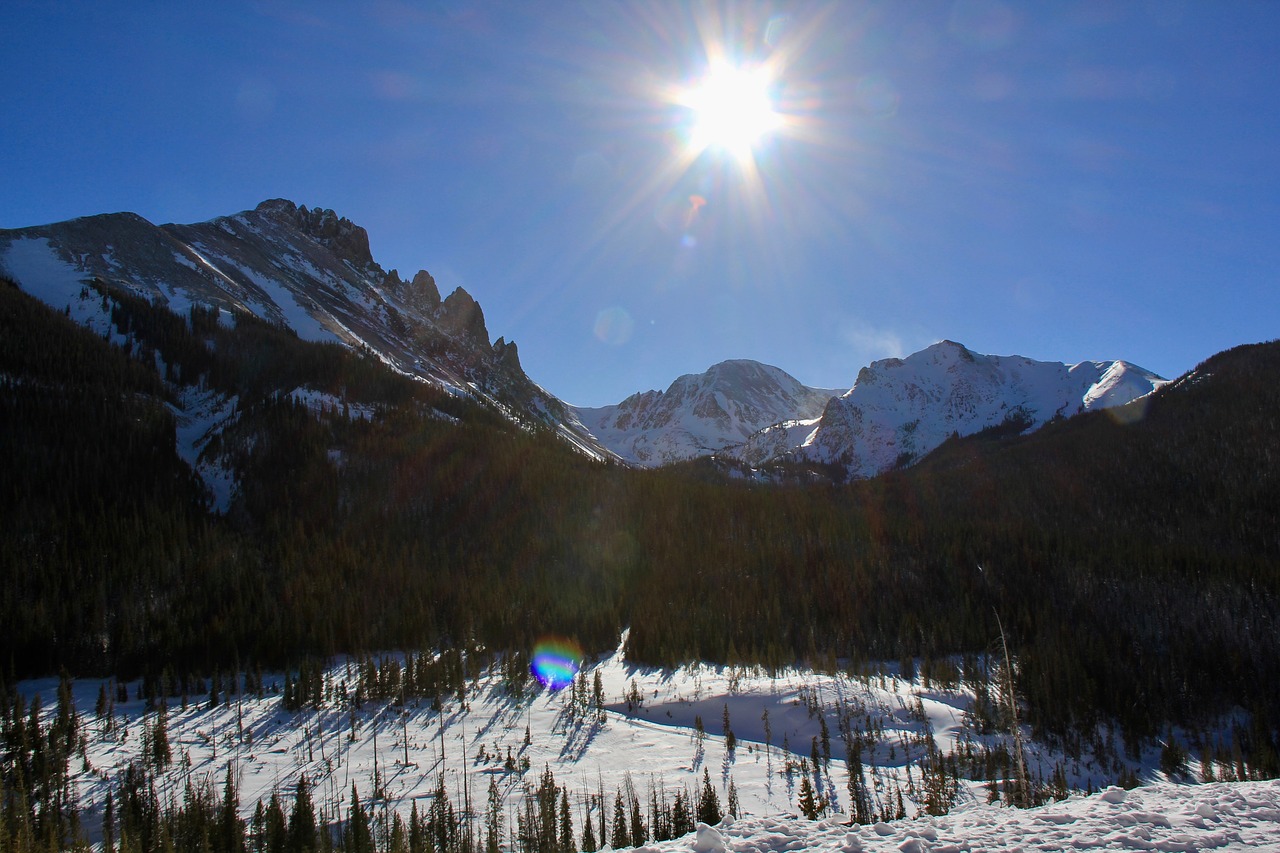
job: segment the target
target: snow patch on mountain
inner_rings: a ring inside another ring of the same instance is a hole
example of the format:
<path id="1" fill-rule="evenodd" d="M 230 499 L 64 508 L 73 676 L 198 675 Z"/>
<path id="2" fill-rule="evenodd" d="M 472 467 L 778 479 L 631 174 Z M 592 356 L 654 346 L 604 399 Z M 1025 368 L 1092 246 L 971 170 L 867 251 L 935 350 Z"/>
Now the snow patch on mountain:
<path id="1" fill-rule="evenodd" d="M 616 405 L 595 408 L 579 407 L 575 410 L 585 426 L 608 448 L 630 463 L 646 466 L 657 466 L 715 453 L 740 443 L 767 425 L 790 419 L 815 417 L 837 391 L 809 388 L 778 368 L 748 360 L 729 360 L 713 366 L 703 373 L 679 376 L 665 392 L 649 391 L 636 394 Z"/>
<path id="2" fill-rule="evenodd" d="M 1026 429 L 1092 409 L 1120 406 L 1153 391 L 1164 382 L 1158 376 L 1124 361 L 1082 362 L 1072 366 L 1014 356 L 981 355 L 953 341 L 942 341 L 904 359 L 883 359 L 863 368 L 850 392 L 830 401 L 811 431 L 807 425 L 784 424 L 767 428 L 754 435 L 733 455 L 754 466 L 781 459 L 840 465 L 853 477 L 869 477 L 926 455 L 953 434 L 966 435 L 1007 422 Z"/>
<path id="3" fill-rule="evenodd" d="M 176 420 L 176 452 L 200 478 L 209 495 L 211 510 L 224 515 L 230 507 L 238 482 L 233 471 L 225 465 L 222 459 L 205 452 L 211 440 L 225 430 L 238 416 L 238 397 L 229 397 L 210 390 L 186 386 L 178 389 L 178 405 L 169 407 Z"/>
<path id="4" fill-rule="evenodd" d="M 525 429 L 549 428 L 595 459 L 613 459 L 565 404 L 532 382 L 521 369 L 516 345 L 501 338 L 491 345 L 480 304 L 461 288 L 442 301 L 432 277 L 422 270 L 407 283 L 372 260 L 366 230 L 329 210 L 299 206 L 284 199 L 271 199 L 250 210 L 202 223 L 155 225 L 133 213 L 105 214 L 17 230 L 0 230 L 0 265 L 23 289 L 60 311 L 70 305 L 73 318 L 109 335 L 109 323 L 98 308 L 98 287 L 121 288 L 184 315 L 197 303 L 232 313 L 247 313 L 294 330 L 302 340 L 343 344 L 377 358 L 393 370 L 491 407 Z"/>
<path id="5" fill-rule="evenodd" d="M 6 274 L 25 289 L 50 306 L 60 310 L 71 305 L 74 317 L 75 305 L 84 287 L 84 281 L 87 277 L 78 267 L 54 248 L 46 237 L 28 237 L 12 240 L 0 256 L 0 266 Z"/>

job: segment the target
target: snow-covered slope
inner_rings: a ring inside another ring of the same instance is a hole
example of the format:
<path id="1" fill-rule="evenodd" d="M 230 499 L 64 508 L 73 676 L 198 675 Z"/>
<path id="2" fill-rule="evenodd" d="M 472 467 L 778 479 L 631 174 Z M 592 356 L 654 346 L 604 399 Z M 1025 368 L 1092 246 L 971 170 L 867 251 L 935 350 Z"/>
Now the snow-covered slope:
<path id="1" fill-rule="evenodd" d="M 615 406 L 575 409 L 580 419 L 606 447 L 631 463 L 647 466 L 656 466 L 711 454 L 740 443 L 763 427 L 793 418 L 815 417 L 838 391 L 807 387 L 780 369 L 749 360 L 730 360 L 716 364 L 703 373 L 679 376 L 665 392 L 649 391 L 635 394 Z"/>
<path id="2" fill-rule="evenodd" d="M 1163 385 L 1162 378 L 1124 361 L 1087 361 L 1072 365 L 1039 361 L 1017 356 L 994 356 L 975 353 L 955 342 L 943 341 L 903 359 L 884 359 L 862 369 L 851 391 L 830 401 L 817 420 L 779 424 L 753 435 L 734 455 L 755 466 L 778 458 L 840 465 L 853 477 L 869 477 L 923 456 L 954 434 L 965 435 L 1008 422 L 1026 430 L 1060 416 L 1068 417 L 1087 410 L 1123 405 Z"/>
<path id="3" fill-rule="evenodd" d="M 132 213 L 106 214 L 42 226 L 0 232 L 0 271 L 47 304 L 95 327 L 103 322 L 94 302 L 83 298 L 87 280 L 123 287 L 183 314 L 194 304 L 250 314 L 293 329 L 303 340 L 337 343 L 370 352 L 395 369 L 491 405 L 518 424 L 549 427 L 583 451 L 599 458 L 610 458 L 563 403 L 530 380 L 521 369 L 516 346 L 501 338 L 491 344 L 480 305 L 461 287 L 442 300 L 433 278 L 423 270 L 406 282 L 393 270 L 387 273 L 371 257 L 366 230 L 329 210 L 311 209 L 280 199 L 265 201 L 252 210 L 191 225 L 155 225 Z"/>
<path id="4" fill-rule="evenodd" d="M 770 675 L 744 668 L 689 666 L 673 671 L 635 667 L 618 654 L 588 664 L 585 678 L 601 677 L 605 712 L 574 706 L 572 690 L 511 696 L 497 671 L 486 672 L 468 688 L 467 703 L 447 696 L 437 711 L 428 700 L 350 702 L 359 667 L 342 661 L 328 669 L 326 699 L 314 706 L 288 712 L 277 694 L 233 693 L 227 676 L 215 703 L 206 694 L 168 700 L 165 726 L 173 761 L 158 770 L 161 793 L 207 784 L 217 792 L 229 771 L 236 779 L 242 820 L 275 791 L 288 807 L 299 778 L 307 777 L 318 816 L 324 823 L 343 820 L 354 788 L 385 831 L 390 815 L 428 810 L 440 783 L 457 804 L 467 794 L 484 804 L 491 779 L 513 850 L 518 816 L 545 771 L 566 788 L 576 841 L 586 821 L 612 823 L 614 795 L 634 790 L 643 812 L 653 796 L 667 803 L 677 790 L 695 796 L 706 780 L 726 807 L 731 784 L 741 805 L 739 816 L 668 841 L 647 840 L 644 850 L 756 853 L 812 849 L 835 853 L 1006 850 L 1280 850 L 1280 782 L 1189 783 L 1206 771 L 1193 756 L 1176 781 L 1156 770 L 1158 749 L 1145 749 L 1139 761 L 1085 753 L 1072 759 L 1033 743 L 1028 754 L 1031 776 L 1048 779 L 1055 767 L 1063 768 L 1069 785 L 1096 789 L 1025 811 L 989 803 L 987 782 L 961 779 L 947 815 L 929 816 L 920 809 L 926 787 L 924 766 L 932 752 L 960 757 L 1007 743 L 1007 734 L 979 732 L 971 716 L 975 695 L 966 685 L 904 680 L 891 674 L 854 677 L 795 669 Z M 71 789 L 79 799 L 90 841 L 97 841 L 107 792 L 142 754 L 160 716 L 131 683 L 103 717 L 94 712 L 102 682 L 82 679 L 72 687 L 86 749 L 72 763 Z M 848 826 L 849 775 L 841 719 L 868 733 L 860 774 L 876 812 L 904 797 L 906 819 Z M 39 692 L 47 724 L 57 711 L 58 680 L 17 684 L 28 700 Z M 806 774 L 831 807 L 815 822 L 799 815 Z M 1108 786 L 1117 762 L 1137 772 L 1147 784 L 1130 791 Z M 818 753 L 828 725 L 832 758 L 818 769 L 803 763 Z M 734 749 L 725 738 L 725 719 L 736 737 Z M 1219 778 L 1233 769 L 1228 764 L 1210 768 Z M 276 673 L 265 678 L 268 687 L 285 683 Z M 470 828 L 482 831 L 482 806 Z M 627 703 L 624 694 L 642 697 L 639 705 Z"/>

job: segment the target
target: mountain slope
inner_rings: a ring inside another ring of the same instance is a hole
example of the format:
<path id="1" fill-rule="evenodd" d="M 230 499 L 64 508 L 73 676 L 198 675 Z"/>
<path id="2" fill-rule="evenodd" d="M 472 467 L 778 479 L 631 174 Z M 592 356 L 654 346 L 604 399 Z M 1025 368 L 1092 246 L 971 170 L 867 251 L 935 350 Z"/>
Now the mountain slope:
<path id="1" fill-rule="evenodd" d="M 461 287 L 442 300 L 432 277 L 423 270 L 406 283 L 395 271 L 385 272 L 371 257 L 366 230 L 329 210 L 311 209 L 277 198 L 235 215 L 196 224 L 156 226 L 133 213 L 99 215 L 48 225 L 0 232 L 0 270 L 55 309 L 66 310 L 83 323 L 102 325 L 93 304 L 85 305 L 86 280 L 119 286 L 184 315 L 195 305 L 248 314 L 291 329 L 303 340 L 335 343 L 372 353 L 396 370 L 485 403 L 526 428 L 549 428 L 591 456 L 609 458 L 564 404 L 531 381 L 521 369 L 516 346 L 500 338 L 491 346 L 480 305 Z"/>
<path id="2" fill-rule="evenodd" d="M 884 359 L 862 369 L 853 388 L 841 397 L 831 399 L 817 420 L 781 423 L 752 436 L 734 455 L 756 466 L 781 459 L 841 466 L 852 478 L 870 477 L 925 455 L 954 434 L 965 435 L 1004 424 L 1023 431 L 1056 418 L 1124 404 L 1159 387 L 1163 379 L 1124 361 L 1084 362 L 1074 365 L 974 353 L 956 342 L 942 341 L 904 359 Z"/>
<path id="3" fill-rule="evenodd" d="M 829 399 L 840 392 L 807 387 L 780 369 L 749 360 L 730 360 L 714 365 L 702 374 L 688 374 L 677 378 L 665 392 L 649 391 L 632 395 L 615 406 L 575 409 L 580 419 L 604 445 L 626 461 L 645 466 L 656 466 L 714 453 L 741 442 L 763 427 L 791 418 L 814 417 Z"/>

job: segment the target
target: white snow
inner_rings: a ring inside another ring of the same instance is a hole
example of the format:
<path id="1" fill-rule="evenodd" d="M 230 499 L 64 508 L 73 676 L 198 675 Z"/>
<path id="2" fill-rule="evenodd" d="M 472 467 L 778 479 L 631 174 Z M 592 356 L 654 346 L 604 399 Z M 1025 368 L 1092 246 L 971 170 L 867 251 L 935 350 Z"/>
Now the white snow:
<path id="1" fill-rule="evenodd" d="M 298 298 L 295 293 L 279 281 L 252 268 L 220 255 L 216 260 L 235 269 L 264 293 L 271 303 L 263 308 L 276 307 L 287 325 L 297 333 L 300 339 L 316 342 L 342 343 L 342 339 L 314 316 Z M 207 247 L 199 246 L 209 256 L 214 254 Z"/>
<path id="2" fill-rule="evenodd" d="M 308 388 L 299 387 L 294 389 L 288 396 L 304 405 L 310 410 L 317 413 L 338 412 L 346 412 L 352 419 L 373 420 L 374 410 L 372 406 L 351 403 L 338 396 Z"/>
<path id="3" fill-rule="evenodd" d="M 853 477 L 871 477 L 901 463 L 918 460 L 954 434 L 968 435 L 1014 418 L 1026 420 L 1031 428 L 1039 426 L 1060 415 L 1068 417 L 1089 409 L 1113 409 L 1148 394 L 1164 382 L 1156 375 L 1123 361 L 1082 362 L 1072 366 L 1055 362 L 1042 362 L 1018 356 L 996 356 L 974 353 L 956 342 L 942 341 L 903 359 L 883 359 L 863 369 L 853 387 L 825 410 L 815 429 L 803 435 L 794 423 L 766 428 L 753 436 L 734 454 L 753 465 L 786 455 L 817 462 L 843 464 Z"/>
<path id="4" fill-rule="evenodd" d="M 972 695 L 878 675 L 857 678 L 794 670 L 773 676 L 744 669 L 696 666 L 670 671 L 634 667 L 617 654 L 587 664 L 586 677 L 601 675 L 608 708 L 605 718 L 569 714 L 569 690 L 516 702 L 500 687 L 496 674 L 483 675 L 464 706 L 449 698 L 438 713 L 425 701 L 411 701 L 403 713 L 394 704 L 369 702 L 354 712 L 337 701 L 295 713 L 283 711 L 278 695 L 228 697 L 211 709 L 207 696 L 192 696 L 186 709 L 170 698 L 168 729 L 175 760 L 162 779 L 161 791 L 180 793 L 186 779 L 209 779 L 217 788 L 229 766 L 238 778 L 243 817 L 274 790 L 287 799 L 301 774 L 307 774 L 321 818 L 341 817 L 353 783 L 368 804 L 376 766 L 387 795 L 373 807 L 407 814 L 415 802 L 422 811 L 442 777 L 451 795 L 461 801 L 464 773 L 475 793 L 496 780 L 511 828 L 527 787 L 535 786 L 545 766 L 570 790 L 575 830 L 580 834 L 587 796 L 603 789 L 609 801 L 629 780 L 644 802 L 651 785 L 672 795 L 678 787 L 695 794 L 706 773 L 725 807 L 730 779 L 740 795 L 742 816 L 673 840 L 648 844 L 645 851 L 763 853 L 801 849 L 935 853 L 987 850 L 1280 850 L 1280 782 L 1173 784 L 1146 768 L 1149 784 L 1129 792 L 1115 787 L 1024 811 L 989 803 L 982 783 L 963 782 L 953 811 L 942 817 L 923 816 L 908 799 L 909 819 L 848 827 L 843 751 L 831 717 L 833 760 L 821 793 L 834 798 L 833 811 L 817 822 L 798 817 L 799 770 L 787 765 L 807 756 L 820 727 L 810 708 L 833 709 L 843 703 L 884 727 L 884 735 L 864 758 L 868 785 L 881 794 L 909 778 L 905 756 L 930 730 L 944 753 L 971 736 L 963 716 Z M 155 719 L 129 684 L 129 701 L 116 707 L 116 730 L 109 734 L 92 712 L 100 681 L 84 680 L 74 690 L 88 744 L 85 763 L 72 762 L 73 779 L 90 833 L 96 830 L 107 785 L 141 750 L 144 728 Z M 51 679 L 19 685 L 26 695 L 39 690 L 48 716 L 55 712 L 57 683 Z M 722 736 L 725 707 L 739 744 L 731 755 Z M 345 661 L 330 668 L 332 682 L 355 686 Z M 1039 748 L 1029 755 L 1033 767 L 1062 758 Z M 624 697 L 633 682 L 644 703 L 629 709 Z M 504 768 L 507 753 L 529 765 L 527 773 Z M 699 716 L 707 733 L 699 739 L 693 725 Z M 764 711 L 769 711 L 769 738 L 765 735 Z M 284 684 L 278 673 L 266 682 Z"/>
<path id="5" fill-rule="evenodd" d="M 64 307 L 77 301 L 87 277 L 75 264 L 61 257 L 45 238 L 21 238 L 12 241 L 0 259 L 0 266 L 28 292 L 47 304 L 60 310 Z"/>
<path id="6" fill-rule="evenodd" d="M 202 480 L 212 499 L 211 510 L 224 514 L 230 506 L 236 486 L 235 474 L 217 460 L 203 456 L 203 451 L 214 436 L 224 430 L 230 421 L 237 416 L 238 397 L 227 397 L 216 392 L 191 386 L 181 386 L 176 389 L 180 395 L 180 407 L 170 407 L 176 419 L 176 449 L 178 454 Z"/>
<path id="7" fill-rule="evenodd" d="M 828 400 L 842 392 L 807 387 L 780 369 L 750 360 L 740 359 L 718 363 L 703 373 L 679 376 L 665 392 L 653 391 L 635 394 L 615 406 L 575 408 L 574 412 L 600 443 L 626 461 L 643 466 L 657 466 L 718 452 L 739 444 L 764 427 L 789 419 L 819 416 Z"/>

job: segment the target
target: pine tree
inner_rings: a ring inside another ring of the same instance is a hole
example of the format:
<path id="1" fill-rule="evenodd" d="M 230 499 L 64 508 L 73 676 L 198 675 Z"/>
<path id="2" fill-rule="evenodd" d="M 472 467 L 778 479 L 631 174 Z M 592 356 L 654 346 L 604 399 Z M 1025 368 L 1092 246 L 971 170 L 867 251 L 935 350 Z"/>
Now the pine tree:
<path id="1" fill-rule="evenodd" d="M 353 782 L 348 813 L 348 824 L 344 841 L 344 847 L 345 853 L 373 853 L 374 848 L 369 819 L 367 814 L 360 801 L 356 785 Z M 415 802 L 415 811 L 411 818 L 411 835 L 413 822 L 417 815 Z"/>
<path id="2" fill-rule="evenodd" d="M 495 778 L 491 777 L 488 789 L 485 819 L 485 843 L 486 853 L 498 853 L 503 831 L 503 817 L 501 797 Z"/>
<path id="3" fill-rule="evenodd" d="M 689 807 L 689 799 L 686 792 L 682 787 L 676 794 L 672 808 L 671 821 L 671 833 L 673 837 L 678 837 L 691 831 L 694 827 L 694 820 Z"/>
<path id="4" fill-rule="evenodd" d="M 719 823 L 723 817 L 717 793 L 710 783 L 708 770 L 704 767 L 704 779 L 697 807 L 697 820 L 708 825 L 714 825 Z"/>
<path id="5" fill-rule="evenodd" d="M 109 788 L 105 799 L 102 823 L 103 841 L 103 853 L 115 853 L 115 822 L 113 797 Z"/>
<path id="6" fill-rule="evenodd" d="M 304 773 L 299 779 L 296 790 L 294 807 L 289 819 L 287 839 L 287 853 L 314 853 L 317 849 L 317 833 L 314 808 L 311 798 L 309 784 Z"/>
<path id="7" fill-rule="evenodd" d="M 287 846 L 287 823 L 282 804 L 277 792 L 273 791 L 266 813 L 263 835 L 262 849 L 267 853 L 285 853 Z"/>
<path id="8" fill-rule="evenodd" d="M 570 807 L 566 788 L 561 791 L 559 823 L 559 853 L 574 853 L 575 848 Z"/>
<path id="9" fill-rule="evenodd" d="M 243 821 L 238 816 L 239 801 L 231 766 L 228 762 L 222 806 L 219 815 L 219 825 L 218 830 L 219 848 L 227 853 L 238 853 L 243 850 L 245 845 Z"/>
<path id="10" fill-rule="evenodd" d="M 816 820 L 819 813 L 818 800 L 811 782 L 808 770 L 807 763 L 802 761 L 801 781 L 797 805 L 802 814 L 810 820 Z"/>
<path id="11" fill-rule="evenodd" d="M 589 807 L 584 822 L 584 826 L 582 838 L 582 850 L 586 853 L 594 853 L 599 849 L 596 841 Z"/>
<path id="12" fill-rule="evenodd" d="M 151 731 L 150 740 L 151 751 L 150 756 L 153 766 L 158 769 L 166 767 L 171 763 L 172 757 L 171 748 L 167 731 L 167 705 L 162 701 L 158 707 L 155 720 Z"/>
<path id="13" fill-rule="evenodd" d="M 610 843 L 614 849 L 631 846 L 628 828 L 627 816 L 621 792 L 616 793 L 612 833 Z"/>

